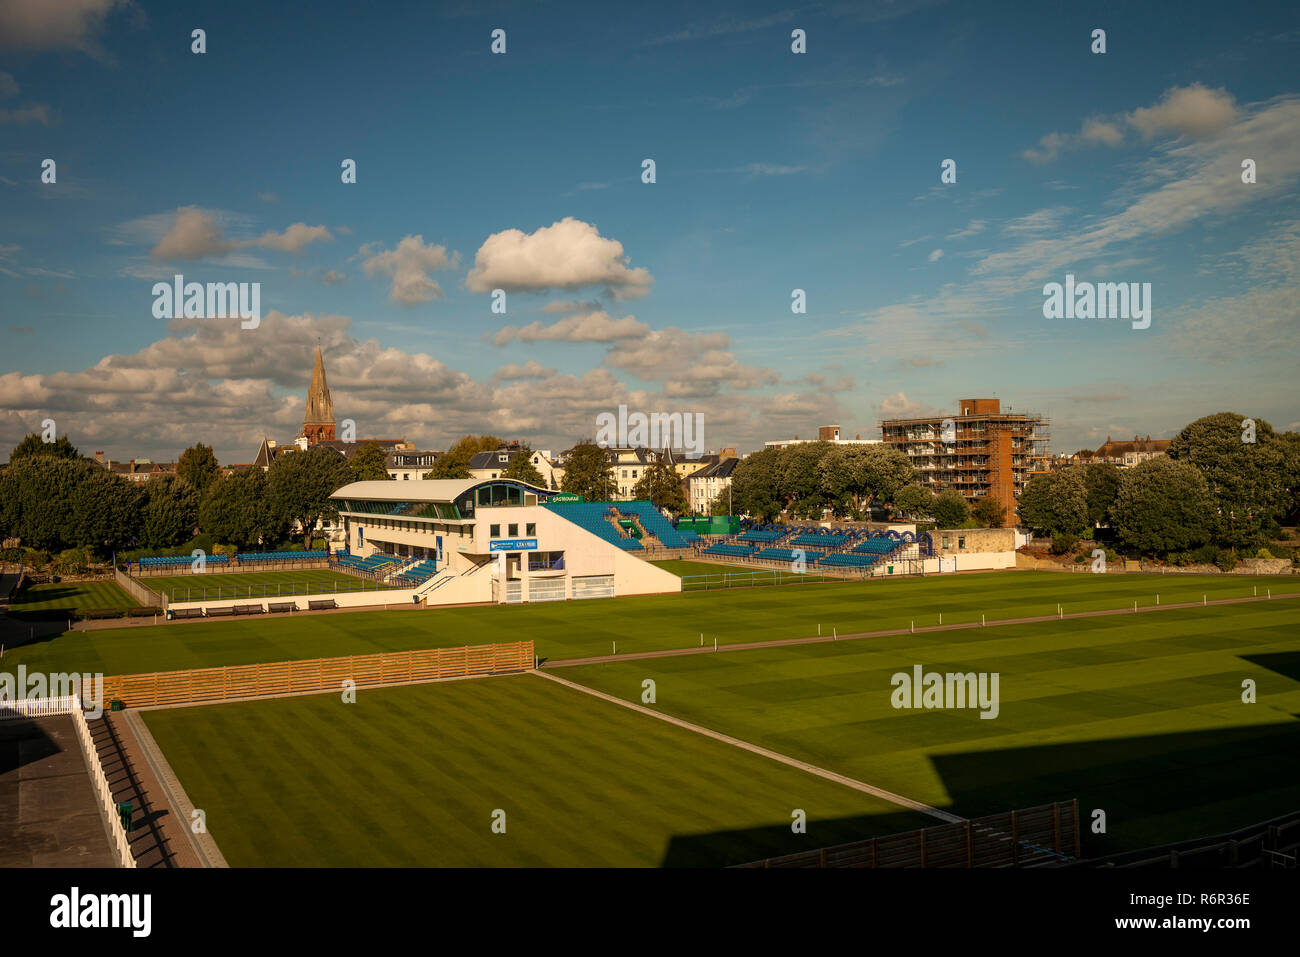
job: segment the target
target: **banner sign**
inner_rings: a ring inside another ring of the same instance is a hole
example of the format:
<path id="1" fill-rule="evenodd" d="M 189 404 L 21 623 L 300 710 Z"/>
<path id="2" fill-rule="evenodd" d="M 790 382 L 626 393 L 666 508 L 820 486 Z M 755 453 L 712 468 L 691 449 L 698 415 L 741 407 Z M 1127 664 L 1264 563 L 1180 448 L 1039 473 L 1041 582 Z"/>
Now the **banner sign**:
<path id="1" fill-rule="evenodd" d="M 514 539 L 498 540 L 490 542 L 490 552 L 501 552 L 524 551 L 536 550 L 538 547 L 538 539 Z"/>

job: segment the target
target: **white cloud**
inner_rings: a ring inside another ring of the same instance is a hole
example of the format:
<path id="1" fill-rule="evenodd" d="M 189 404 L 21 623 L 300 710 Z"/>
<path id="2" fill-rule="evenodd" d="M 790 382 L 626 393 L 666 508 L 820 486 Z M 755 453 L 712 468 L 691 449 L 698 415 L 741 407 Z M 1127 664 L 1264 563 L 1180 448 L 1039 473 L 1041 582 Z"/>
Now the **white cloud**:
<path id="1" fill-rule="evenodd" d="M 932 263 L 936 262 L 943 257 L 944 253 L 943 249 L 935 249 L 927 257 L 928 262 Z"/>
<path id="2" fill-rule="evenodd" d="M 310 226 L 300 222 L 293 224 L 281 233 L 267 232 L 257 239 L 244 244 L 296 253 L 301 252 L 302 248 L 315 241 L 328 241 L 334 239 L 328 230 L 324 225 Z"/>
<path id="3" fill-rule="evenodd" d="M 1222 131 L 1238 119 L 1239 113 L 1233 97 L 1224 89 L 1212 90 L 1199 83 L 1181 88 L 1175 87 L 1167 90 L 1160 101 L 1152 107 L 1139 108 L 1129 115 L 1129 121 L 1146 139 L 1166 132 L 1194 138 L 1212 136 Z"/>
<path id="4" fill-rule="evenodd" d="M 444 294 L 440 286 L 427 273 L 440 269 L 457 268 L 460 258 L 456 253 L 449 257 L 444 246 L 424 243 L 422 235 L 408 235 L 401 240 L 395 250 L 379 251 L 377 244 L 366 244 L 361 247 L 360 254 L 364 257 L 363 270 L 368 278 L 386 274 L 393 279 L 389 298 L 405 307 L 443 298 Z"/>
<path id="5" fill-rule="evenodd" d="M 116 8 L 129 9 L 134 6 L 130 0 L 5 0 L 0 6 L 0 47 L 36 50 L 71 48 L 98 54 L 96 39 L 109 12 Z"/>
<path id="6" fill-rule="evenodd" d="M 971 220 L 967 227 L 949 234 L 945 238 L 949 240 L 964 239 L 978 234 L 984 231 L 987 225 L 987 220 Z"/>
<path id="7" fill-rule="evenodd" d="M 50 107 L 45 104 L 35 104 L 30 106 L 13 110 L 0 108 L 0 124 L 26 125 L 32 123 L 36 123 L 47 127 L 52 125 L 52 113 Z"/>
<path id="8" fill-rule="evenodd" d="M 654 280 L 644 267 L 630 268 L 621 242 L 601 236 L 594 225 L 569 217 L 527 235 L 516 228 L 490 235 L 476 253 L 475 262 L 466 279 L 466 287 L 474 292 L 489 292 L 496 287 L 508 292 L 605 286 L 615 298 L 638 298 L 648 292 Z"/>
<path id="9" fill-rule="evenodd" d="M 513 341 L 529 342 L 548 341 L 607 343 L 630 338 L 642 338 L 650 332 L 650 327 L 631 316 L 616 318 L 601 310 L 572 315 L 546 326 L 538 320 L 522 327 L 505 326 L 490 339 L 495 346 L 504 346 Z"/>

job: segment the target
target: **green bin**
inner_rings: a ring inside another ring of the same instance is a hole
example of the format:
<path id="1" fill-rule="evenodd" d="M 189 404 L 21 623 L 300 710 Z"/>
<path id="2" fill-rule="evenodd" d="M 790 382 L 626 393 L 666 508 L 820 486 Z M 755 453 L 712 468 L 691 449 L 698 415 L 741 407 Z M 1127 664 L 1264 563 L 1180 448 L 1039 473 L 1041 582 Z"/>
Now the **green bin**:
<path id="1" fill-rule="evenodd" d="M 129 801 L 125 802 L 121 802 L 117 805 L 119 814 L 123 828 L 129 833 L 133 830 L 133 824 L 132 820 L 133 814 L 133 803 Z"/>
<path id="2" fill-rule="evenodd" d="M 114 712 L 122 711 L 124 708 L 124 703 L 119 699 L 113 699 L 110 703 L 110 710 Z"/>

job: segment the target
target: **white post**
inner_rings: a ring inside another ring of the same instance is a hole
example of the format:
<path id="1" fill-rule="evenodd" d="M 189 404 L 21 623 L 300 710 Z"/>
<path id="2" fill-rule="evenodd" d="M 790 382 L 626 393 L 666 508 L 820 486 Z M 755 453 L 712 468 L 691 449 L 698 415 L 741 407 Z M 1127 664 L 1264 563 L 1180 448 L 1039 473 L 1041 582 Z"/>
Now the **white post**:
<path id="1" fill-rule="evenodd" d="M 702 633 L 701 632 L 700 637 L 700 645 L 702 648 L 704 637 Z"/>
<path id="2" fill-rule="evenodd" d="M 981 625 L 985 627 L 985 616 L 982 612 L 981 619 Z"/>
<path id="3" fill-rule="evenodd" d="M 717 639 L 715 636 L 714 647 L 715 653 L 718 649 L 718 644 Z"/>
<path id="4" fill-rule="evenodd" d="M 1203 592 L 1203 606 L 1207 605 L 1206 595 Z"/>
<path id="5" fill-rule="evenodd" d="M 616 654 L 616 641 L 612 641 L 613 650 L 613 654 L 617 655 Z"/>
<path id="6" fill-rule="evenodd" d="M 837 640 L 837 629 L 833 629 L 833 640 Z"/>
<path id="7" fill-rule="evenodd" d="M 942 612 L 940 612 L 939 615 L 939 624 L 942 625 Z"/>
<path id="8" fill-rule="evenodd" d="M 914 633 L 915 629 L 914 623 L 914 619 L 911 623 L 911 632 Z"/>

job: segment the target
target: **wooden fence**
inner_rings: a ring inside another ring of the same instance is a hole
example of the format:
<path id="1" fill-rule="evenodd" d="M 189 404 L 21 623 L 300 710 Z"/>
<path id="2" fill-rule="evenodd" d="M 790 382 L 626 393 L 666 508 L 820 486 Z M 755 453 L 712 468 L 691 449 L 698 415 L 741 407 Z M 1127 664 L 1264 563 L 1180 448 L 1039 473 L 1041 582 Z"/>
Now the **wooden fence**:
<path id="1" fill-rule="evenodd" d="M 337 690 L 350 678 L 359 687 L 393 683 L 430 681 L 442 678 L 493 675 L 531 670 L 535 665 L 533 641 L 231 666 L 206 669 L 104 677 L 104 699 L 122 701 L 127 708 L 220 701 L 239 698 L 275 696 L 294 693 Z"/>
<path id="2" fill-rule="evenodd" d="M 739 867 L 807 868 L 940 867 L 1008 867 L 1066 863 L 1080 856 L 1078 804 L 1076 799 L 971 820 L 757 861 Z"/>
<path id="3" fill-rule="evenodd" d="M 149 588 L 127 574 L 119 568 L 114 568 L 114 579 L 119 586 L 144 606 L 151 606 L 166 607 L 166 601 L 165 597 Z"/>

